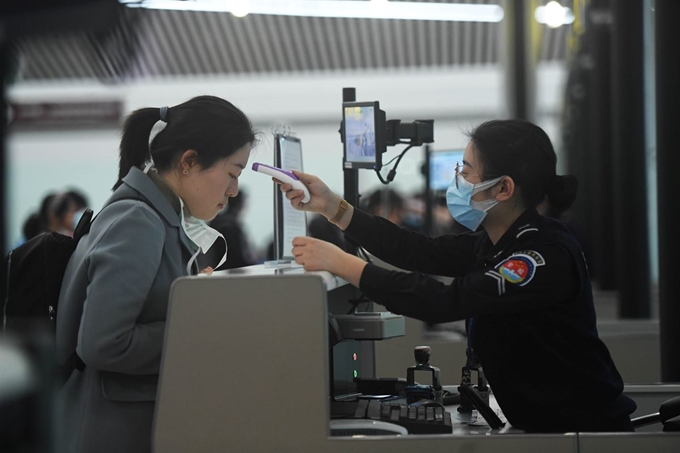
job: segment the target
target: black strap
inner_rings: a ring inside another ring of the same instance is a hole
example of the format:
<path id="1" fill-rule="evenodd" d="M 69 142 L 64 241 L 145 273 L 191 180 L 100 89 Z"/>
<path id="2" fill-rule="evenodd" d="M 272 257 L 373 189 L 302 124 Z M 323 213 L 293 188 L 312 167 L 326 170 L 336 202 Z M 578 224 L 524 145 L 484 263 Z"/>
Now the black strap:
<path id="1" fill-rule="evenodd" d="M 76 243 L 85 235 L 89 232 L 93 216 L 93 209 L 87 208 L 84 212 L 75 228 L 74 232 L 73 237 Z"/>

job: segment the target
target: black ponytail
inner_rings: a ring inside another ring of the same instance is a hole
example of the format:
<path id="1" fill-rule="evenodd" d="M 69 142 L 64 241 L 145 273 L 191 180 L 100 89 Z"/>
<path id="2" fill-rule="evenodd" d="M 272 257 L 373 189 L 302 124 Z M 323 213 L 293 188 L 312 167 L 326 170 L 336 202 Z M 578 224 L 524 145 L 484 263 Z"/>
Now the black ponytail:
<path id="1" fill-rule="evenodd" d="M 140 167 L 151 158 L 157 171 L 161 174 L 170 171 L 185 151 L 194 150 L 197 154 L 197 162 L 204 169 L 210 168 L 218 161 L 231 155 L 246 145 L 255 146 L 258 132 L 254 130 L 249 119 L 242 111 L 226 100 L 213 96 L 198 96 L 178 105 L 168 108 L 145 108 L 137 110 L 128 117 L 123 128 L 123 134 L 120 147 L 120 159 L 119 178 L 114 190 L 122 183 L 122 178 L 134 167 Z M 155 123 L 162 119 L 168 124 L 149 143 L 150 134 Z"/>
<path id="2" fill-rule="evenodd" d="M 576 177 L 572 175 L 559 175 L 554 178 L 552 183 L 547 189 L 546 193 L 550 207 L 558 212 L 562 212 L 569 208 L 573 203 L 575 201 L 578 190 L 578 181 Z"/>
<path id="3" fill-rule="evenodd" d="M 122 179 L 125 177 L 132 167 L 141 167 L 144 163 L 150 159 L 149 142 L 151 132 L 153 127 L 160 118 L 160 109 L 156 108 L 142 108 L 131 113 L 126 119 L 124 124 L 120 146 L 120 154 L 118 180 L 113 187 L 113 191 L 122 184 Z"/>

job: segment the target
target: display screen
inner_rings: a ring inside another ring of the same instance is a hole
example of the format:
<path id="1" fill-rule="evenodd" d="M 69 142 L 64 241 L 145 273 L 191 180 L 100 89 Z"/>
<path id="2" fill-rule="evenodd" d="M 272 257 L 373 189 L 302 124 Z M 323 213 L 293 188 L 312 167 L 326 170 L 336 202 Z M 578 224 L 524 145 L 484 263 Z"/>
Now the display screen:
<path id="1" fill-rule="evenodd" d="M 434 151 L 429 154 L 429 186 L 430 190 L 437 191 L 447 190 L 450 184 L 453 180 L 455 176 L 455 167 L 458 162 L 461 166 L 463 162 L 464 149 L 457 149 L 455 150 L 450 150 Z"/>
<path id="2" fill-rule="evenodd" d="M 343 105 L 345 162 L 357 164 L 351 167 L 357 167 L 372 168 L 376 162 L 376 155 L 378 151 L 376 135 L 376 121 L 378 110 L 377 103 L 355 103 L 354 105 Z"/>

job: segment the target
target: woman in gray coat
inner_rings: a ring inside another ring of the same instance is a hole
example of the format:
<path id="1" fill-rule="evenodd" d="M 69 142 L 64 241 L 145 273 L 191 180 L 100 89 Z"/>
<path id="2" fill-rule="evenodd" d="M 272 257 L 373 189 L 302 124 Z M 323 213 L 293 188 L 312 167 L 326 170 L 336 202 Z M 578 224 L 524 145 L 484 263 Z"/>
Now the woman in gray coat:
<path id="1" fill-rule="evenodd" d="M 114 192 L 92 224 L 90 232 L 79 243 L 69 262 L 62 285 L 57 322 L 57 357 L 61 364 L 75 358 L 80 365 L 71 374 L 59 396 L 58 445 L 63 452 L 151 452 L 152 424 L 170 287 L 175 278 L 199 272 L 195 259 L 199 251 L 205 252 L 221 235 L 206 225 L 238 192 L 238 179 L 247 162 L 257 136 L 248 118 L 230 102 L 211 96 L 201 96 L 170 108 L 146 108 L 135 111 L 126 120 L 121 141 L 119 179 L 114 187 Z M 159 120 L 167 123 L 149 144 L 151 130 Z"/>

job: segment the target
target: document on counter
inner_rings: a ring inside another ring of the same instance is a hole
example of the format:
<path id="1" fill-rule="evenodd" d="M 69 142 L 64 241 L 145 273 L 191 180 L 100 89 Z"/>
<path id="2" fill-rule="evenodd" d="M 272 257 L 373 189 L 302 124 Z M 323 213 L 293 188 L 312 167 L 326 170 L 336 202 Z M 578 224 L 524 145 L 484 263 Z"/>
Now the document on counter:
<path id="1" fill-rule="evenodd" d="M 282 249 L 283 258 L 293 258 L 292 251 L 292 241 L 296 236 L 307 236 L 307 221 L 305 212 L 294 209 L 288 201 L 284 198 L 282 211 L 283 217 L 282 221 L 283 233 L 282 237 L 283 251 Z M 286 140 L 282 142 L 281 151 L 281 168 L 288 170 L 294 170 L 303 171 L 303 163 L 301 145 L 299 141 Z"/>

